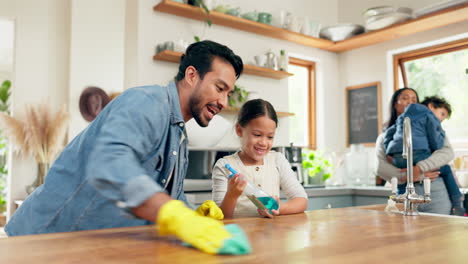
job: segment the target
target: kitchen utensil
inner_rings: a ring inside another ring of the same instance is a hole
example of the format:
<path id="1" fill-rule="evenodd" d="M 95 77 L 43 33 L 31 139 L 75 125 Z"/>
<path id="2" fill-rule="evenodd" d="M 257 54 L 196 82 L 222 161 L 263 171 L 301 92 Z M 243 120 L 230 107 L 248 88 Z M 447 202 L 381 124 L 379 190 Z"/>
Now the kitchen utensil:
<path id="1" fill-rule="evenodd" d="M 223 13 L 227 13 L 227 11 L 231 8 L 227 5 L 218 5 L 212 10 Z"/>
<path id="2" fill-rule="evenodd" d="M 254 21 L 258 21 L 258 13 L 255 11 L 250 11 L 252 12 L 248 12 L 241 15 L 242 18 Z"/>
<path id="3" fill-rule="evenodd" d="M 271 24 L 272 16 L 270 13 L 262 12 L 261 12 L 258 14 L 258 18 L 257 22 L 263 23 L 266 24 Z"/>
<path id="4" fill-rule="evenodd" d="M 231 8 L 227 10 L 226 14 L 228 14 L 234 16 L 239 16 L 240 12 L 240 8 L 238 7 L 236 8 Z"/>
<path id="5" fill-rule="evenodd" d="M 406 13 L 394 12 L 395 13 L 390 13 L 382 15 L 370 17 L 370 18 L 366 20 L 366 25 L 365 27 L 368 31 L 381 29 L 389 26 L 394 24 L 402 22 L 411 18 L 411 15 L 410 15 Z"/>
<path id="6" fill-rule="evenodd" d="M 276 70 L 278 70 L 278 62 L 277 57 L 272 51 L 268 51 L 265 55 L 266 55 L 266 62 L 265 67 Z"/>
<path id="7" fill-rule="evenodd" d="M 463 164 L 463 160 L 462 157 L 458 157 L 454 159 L 453 162 L 456 170 L 460 170 L 461 169 Z"/>
<path id="8" fill-rule="evenodd" d="M 395 11 L 395 8 L 391 6 L 376 6 L 378 7 L 373 7 L 366 10 L 363 13 L 364 18 L 366 19 L 373 16 L 387 14 Z"/>
<path id="9" fill-rule="evenodd" d="M 327 39 L 333 41 L 340 41 L 351 37 L 360 34 L 364 32 L 364 27 L 360 25 L 354 24 L 338 24 L 340 25 L 329 26 L 324 28 L 320 30 L 320 32 L 319 37 Z"/>
<path id="10" fill-rule="evenodd" d="M 277 26 L 284 29 L 288 29 L 291 21 L 291 13 L 287 11 L 283 10 L 281 10 L 279 14 L 279 19 L 278 24 Z"/>
<path id="11" fill-rule="evenodd" d="M 304 21 L 301 21 L 300 17 L 295 16 L 291 16 L 290 23 L 288 25 L 288 29 L 291 31 L 298 33 L 300 33 L 302 28 L 302 22 Z"/>
<path id="12" fill-rule="evenodd" d="M 265 67 L 266 62 L 267 58 L 266 55 L 256 55 L 255 57 L 254 55 L 255 62 L 257 66 L 261 67 Z"/>
<path id="13" fill-rule="evenodd" d="M 468 188 L 468 171 L 457 171 L 456 174 L 459 180 L 460 187 L 464 188 Z"/>
<path id="14" fill-rule="evenodd" d="M 297 146 L 293 146 L 293 142 L 289 145 L 291 146 L 286 148 L 286 156 L 289 162 L 292 163 L 302 163 L 302 148 Z"/>

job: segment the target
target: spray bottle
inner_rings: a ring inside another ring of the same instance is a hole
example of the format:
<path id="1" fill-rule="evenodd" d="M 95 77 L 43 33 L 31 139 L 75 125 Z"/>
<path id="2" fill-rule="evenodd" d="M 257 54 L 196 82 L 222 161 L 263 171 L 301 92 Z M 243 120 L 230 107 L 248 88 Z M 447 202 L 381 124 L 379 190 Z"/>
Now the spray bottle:
<path id="1" fill-rule="evenodd" d="M 273 210 L 278 210 L 279 206 L 278 202 L 276 200 L 261 189 L 256 187 L 250 183 L 248 181 L 247 184 L 243 192 L 256 207 L 261 210 L 268 210 L 271 214 Z M 232 168 L 229 164 L 224 165 L 232 174 L 229 175 L 229 178 L 232 178 L 238 172 Z"/>

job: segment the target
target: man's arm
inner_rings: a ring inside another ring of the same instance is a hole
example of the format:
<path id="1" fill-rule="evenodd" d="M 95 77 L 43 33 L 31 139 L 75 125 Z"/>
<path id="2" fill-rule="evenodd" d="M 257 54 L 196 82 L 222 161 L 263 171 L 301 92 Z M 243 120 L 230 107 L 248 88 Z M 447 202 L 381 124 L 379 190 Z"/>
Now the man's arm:
<path id="1" fill-rule="evenodd" d="M 169 121 L 166 107 L 169 103 L 164 101 L 164 98 L 155 98 L 138 89 L 132 89 L 119 96 L 108 105 L 99 115 L 93 124 L 94 134 L 95 139 L 89 154 L 86 173 L 89 181 L 104 197 L 115 202 L 117 206 L 130 209 L 139 207 L 146 208 L 150 204 L 156 205 L 158 209 L 161 204 L 154 204 L 154 197 L 165 197 L 163 187 L 156 182 L 147 173 L 146 169 L 142 167 L 142 160 L 147 159 L 148 155 L 161 140 L 162 136 L 161 125 Z M 157 212 L 143 213 L 139 210 L 146 220 L 154 221 L 155 218 L 148 219 L 149 215 L 154 216 Z M 162 103 L 155 103 L 158 99 Z"/>
<path id="2" fill-rule="evenodd" d="M 136 207 L 131 210 L 134 215 L 140 218 L 153 222 L 155 222 L 158 216 L 159 209 L 167 202 L 171 200 L 172 200 L 170 196 L 164 193 L 160 192 L 155 194 L 145 201 L 140 205 Z"/>

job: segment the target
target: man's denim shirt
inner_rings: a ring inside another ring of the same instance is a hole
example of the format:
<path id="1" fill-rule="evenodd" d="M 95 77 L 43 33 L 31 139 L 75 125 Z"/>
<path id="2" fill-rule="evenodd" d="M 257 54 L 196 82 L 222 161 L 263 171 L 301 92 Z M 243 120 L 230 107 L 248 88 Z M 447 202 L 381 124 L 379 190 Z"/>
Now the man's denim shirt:
<path id="1" fill-rule="evenodd" d="M 182 136 L 185 135 L 185 126 L 180 107 L 177 89 L 174 82 L 165 87 L 157 86 L 146 86 L 129 89 L 108 104 L 90 125 L 68 144 L 52 166 L 46 178 L 45 184 L 41 186 L 27 198 L 8 223 L 5 229 L 8 236 L 108 228 L 150 224 L 150 222 L 127 215 L 128 208 L 136 207 L 156 193 L 164 191 L 173 169 L 171 197 L 187 202 L 183 191 L 183 183 L 188 163 L 187 138 L 181 143 Z"/>

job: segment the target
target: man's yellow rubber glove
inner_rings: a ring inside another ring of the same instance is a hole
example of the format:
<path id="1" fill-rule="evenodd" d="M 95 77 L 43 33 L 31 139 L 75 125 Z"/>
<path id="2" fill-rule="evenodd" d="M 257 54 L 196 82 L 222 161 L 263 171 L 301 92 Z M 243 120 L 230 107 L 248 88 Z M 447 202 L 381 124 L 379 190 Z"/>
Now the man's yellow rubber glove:
<path id="1" fill-rule="evenodd" d="M 199 215 L 203 216 L 207 216 L 214 219 L 218 220 L 222 220 L 224 219 L 224 215 L 221 209 L 217 206 L 215 202 L 211 200 L 207 200 L 197 208 L 196 211 Z"/>
<path id="2" fill-rule="evenodd" d="M 224 229 L 224 226 L 222 222 L 203 216 L 199 215 L 194 211 L 185 206 L 183 202 L 176 200 L 171 200 L 162 206 L 159 211 L 157 219 L 159 234 L 163 235 L 167 235 L 171 234 L 175 235 L 183 241 L 207 253 L 216 254 L 223 246 L 225 240 L 232 237 L 230 233 Z"/>

